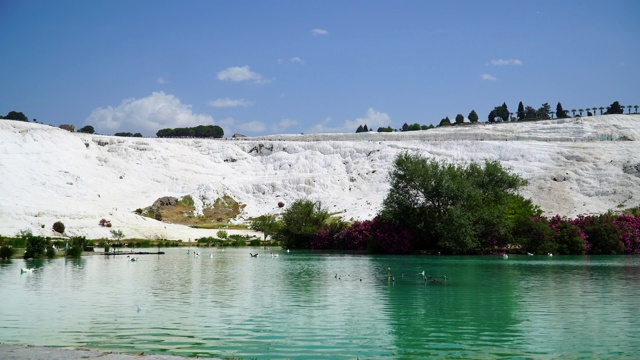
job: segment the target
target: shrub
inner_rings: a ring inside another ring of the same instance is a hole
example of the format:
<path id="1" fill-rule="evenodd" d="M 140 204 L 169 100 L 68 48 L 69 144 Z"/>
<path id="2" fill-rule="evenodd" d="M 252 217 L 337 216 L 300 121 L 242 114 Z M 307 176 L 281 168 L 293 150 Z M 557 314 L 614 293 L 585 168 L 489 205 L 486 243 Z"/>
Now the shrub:
<path id="1" fill-rule="evenodd" d="M 613 215 L 609 214 L 594 216 L 579 216 L 574 220 L 574 224 L 578 225 L 586 235 L 590 254 L 621 254 L 625 253 L 625 247 L 619 236 L 614 219 Z"/>
<path id="2" fill-rule="evenodd" d="M 556 247 L 553 241 L 553 231 L 549 225 L 548 219 L 542 216 L 532 218 L 529 223 L 525 223 L 521 230 L 524 233 L 528 233 L 529 235 L 523 244 L 523 250 L 530 253 L 539 254 L 555 253 Z"/>
<path id="3" fill-rule="evenodd" d="M 231 242 L 231 246 L 236 247 L 242 247 L 247 246 L 247 243 L 245 239 L 239 238 L 237 238 Z"/>
<path id="4" fill-rule="evenodd" d="M 69 248 L 66 252 L 66 256 L 71 257 L 79 257 L 82 255 L 84 248 L 87 243 L 87 241 L 85 237 L 75 236 L 77 237 L 72 237 L 69 242 Z"/>
<path id="5" fill-rule="evenodd" d="M 26 244 L 26 249 L 23 258 L 25 259 L 42 257 L 45 253 L 46 245 L 46 241 L 44 237 L 38 236 L 33 236 L 30 231 L 20 231 L 19 237 L 23 238 Z"/>
<path id="6" fill-rule="evenodd" d="M 258 239 L 254 239 L 250 240 L 250 246 L 260 246 L 261 241 Z"/>
<path id="7" fill-rule="evenodd" d="M 111 227 L 112 225 L 110 221 L 103 218 L 99 221 L 99 225 L 105 227 Z"/>
<path id="8" fill-rule="evenodd" d="M 228 238 L 228 234 L 227 231 L 223 230 L 218 230 L 216 234 L 220 239 L 226 239 Z"/>
<path id="9" fill-rule="evenodd" d="M 553 251 L 559 254 L 570 255 L 584 255 L 587 249 L 586 234 L 577 226 L 573 224 L 566 218 L 561 218 L 558 214 L 550 220 L 550 226 L 554 234 L 553 239 L 556 245 L 556 249 Z"/>
<path id="10" fill-rule="evenodd" d="M 57 232 L 57 233 L 64 234 L 65 229 L 65 225 L 60 221 L 58 221 L 53 224 L 53 230 Z"/>
<path id="11" fill-rule="evenodd" d="M 51 259 L 55 257 L 56 257 L 57 253 L 54 247 L 53 246 L 49 246 L 48 248 L 47 246 L 46 252 L 45 254 L 47 258 Z"/>
<path id="12" fill-rule="evenodd" d="M 411 232 L 386 221 L 382 217 L 378 216 L 371 220 L 357 221 L 333 235 L 328 227 L 318 233 L 311 245 L 311 249 L 324 249 L 366 251 L 370 253 L 397 254 L 408 254 L 414 252 L 413 244 L 413 238 Z"/>
<path id="13" fill-rule="evenodd" d="M 11 246 L 7 245 L 4 245 L 0 246 L 0 259 L 11 259 L 15 253 L 16 250 Z"/>

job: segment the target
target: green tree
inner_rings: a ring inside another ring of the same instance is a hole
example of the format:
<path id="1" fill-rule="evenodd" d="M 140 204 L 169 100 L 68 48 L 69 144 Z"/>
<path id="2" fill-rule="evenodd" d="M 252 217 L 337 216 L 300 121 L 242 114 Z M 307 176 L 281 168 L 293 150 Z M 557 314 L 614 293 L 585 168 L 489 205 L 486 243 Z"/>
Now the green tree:
<path id="1" fill-rule="evenodd" d="M 379 127 L 377 131 L 378 132 L 393 132 L 393 128 L 390 127 L 392 126 L 387 126 L 389 127 Z"/>
<path id="2" fill-rule="evenodd" d="M 617 101 L 614 101 L 608 108 L 606 114 L 623 114 L 624 112 L 624 106 L 622 105 Z"/>
<path id="3" fill-rule="evenodd" d="M 539 119 L 543 119 L 545 120 L 549 119 L 550 114 L 552 113 L 550 105 L 547 103 L 543 103 L 540 108 L 536 110 L 536 118 Z"/>
<path id="4" fill-rule="evenodd" d="M 438 126 L 450 126 L 451 124 L 451 122 L 448 116 L 441 120 L 441 121 Z"/>
<path id="5" fill-rule="evenodd" d="M 13 120 L 23 121 L 28 122 L 28 118 L 21 112 L 11 111 L 4 117 L 4 119 Z"/>
<path id="6" fill-rule="evenodd" d="M 315 236 L 325 227 L 330 215 L 327 211 L 323 209 L 321 203 L 308 200 L 297 200 L 282 214 L 282 225 L 276 236 L 280 240 L 282 240 L 286 248 L 308 249 Z"/>
<path id="7" fill-rule="evenodd" d="M 391 182 L 390 190 L 383 203 L 382 217 L 386 220 L 411 230 L 416 240 L 413 248 L 429 250 L 435 249 L 451 253 L 467 253 L 488 247 L 487 242 L 497 241 L 506 242 L 507 236 L 516 225 L 511 214 L 516 212 L 513 208 L 514 198 L 519 199 L 514 191 L 526 184 L 525 180 L 509 173 L 497 162 L 485 162 L 484 168 L 474 162 L 466 167 L 440 162 L 415 155 L 404 153 L 396 158 L 390 176 Z"/>
<path id="8" fill-rule="evenodd" d="M 364 129 L 362 125 L 359 125 L 357 129 L 356 128 L 356 133 L 360 133 L 364 131 Z"/>
<path id="9" fill-rule="evenodd" d="M 633 106 L 635 110 L 634 113 L 636 113 L 637 115 L 638 109 L 640 106 L 639 105 L 635 105 Z"/>
<path id="10" fill-rule="evenodd" d="M 78 132 L 90 134 L 94 134 L 95 132 L 95 131 L 94 127 L 90 125 L 87 125 L 78 130 Z"/>
<path id="11" fill-rule="evenodd" d="M 479 118 L 475 110 L 473 110 L 469 113 L 468 118 L 471 123 L 477 123 L 479 119 Z"/>
<path id="12" fill-rule="evenodd" d="M 276 234 L 279 230 L 280 224 L 274 215 L 262 215 L 252 220 L 250 225 L 253 230 L 262 232 L 264 235 L 264 240 L 266 241 L 268 236 L 272 236 Z"/>
<path id="13" fill-rule="evenodd" d="M 503 122 L 505 122 L 509 121 L 510 112 L 509 111 L 507 106 L 505 102 L 503 102 L 503 103 L 500 107 L 496 108 L 497 110 L 497 115 L 501 118 Z"/>
<path id="14" fill-rule="evenodd" d="M 524 106 L 522 102 L 523 101 L 520 101 L 518 106 L 517 113 L 517 117 L 519 121 L 523 121 L 525 119 L 525 115 Z"/>
<path id="15" fill-rule="evenodd" d="M 66 253 L 66 256 L 71 257 L 80 257 L 87 243 L 87 239 L 85 237 L 81 236 L 75 236 L 77 237 L 72 237 L 69 242 L 69 248 Z"/>
<path id="16" fill-rule="evenodd" d="M 461 114 L 457 114 L 455 119 L 455 123 L 459 125 L 463 124 L 464 120 L 464 116 Z"/>
<path id="17" fill-rule="evenodd" d="M 526 106 L 525 109 L 525 119 L 528 120 L 535 120 L 537 117 L 537 110 L 530 106 Z"/>
<path id="18" fill-rule="evenodd" d="M 579 113 L 582 118 L 584 110 L 584 108 L 583 110 L 582 108 L 578 110 Z"/>
<path id="19" fill-rule="evenodd" d="M 630 114 L 631 108 L 634 106 L 630 105 L 627 105 L 628 110 L 628 114 Z"/>
<path id="20" fill-rule="evenodd" d="M 600 110 L 600 115 L 603 115 L 603 110 L 606 108 L 602 107 L 597 108 Z"/>
<path id="21" fill-rule="evenodd" d="M 488 121 L 489 123 L 493 123 L 496 122 L 496 117 L 498 117 L 496 112 L 495 108 L 489 113 L 488 117 Z"/>
<path id="22" fill-rule="evenodd" d="M 24 230 L 19 233 L 17 237 L 22 240 L 25 244 L 26 249 L 23 258 L 25 259 L 34 258 L 38 258 L 42 257 L 45 253 L 47 243 L 46 239 L 40 236 L 35 236 L 28 230 Z"/>
<path id="23" fill-rule="evenodd" d="M 112 237 L 117 241 L 119 242 L 120 241 L 125 237 L 124 233 L 120 230 L 111 230 Z"/>

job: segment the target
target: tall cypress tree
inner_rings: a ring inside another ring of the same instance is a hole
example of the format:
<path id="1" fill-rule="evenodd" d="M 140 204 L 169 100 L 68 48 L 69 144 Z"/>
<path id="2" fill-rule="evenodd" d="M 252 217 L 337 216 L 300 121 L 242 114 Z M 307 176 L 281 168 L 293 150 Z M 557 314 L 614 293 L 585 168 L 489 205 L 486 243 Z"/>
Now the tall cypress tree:
<path id="1" fill-rule="evenodd" d="M 562 106 L 560 102 L 558 102 L 556 109 L 556 118 L 560 119 L 565 118 L 567 117 L 565 111 L 564 111 Z"/>
<path id="2" fill-rule="evenodd" d="M 517 115 L 518 120 L 521 121 L 525 119 L 525 113 L 524 106 L 522 102 L 523 101 L 520 101 L 518 106 Z"/>

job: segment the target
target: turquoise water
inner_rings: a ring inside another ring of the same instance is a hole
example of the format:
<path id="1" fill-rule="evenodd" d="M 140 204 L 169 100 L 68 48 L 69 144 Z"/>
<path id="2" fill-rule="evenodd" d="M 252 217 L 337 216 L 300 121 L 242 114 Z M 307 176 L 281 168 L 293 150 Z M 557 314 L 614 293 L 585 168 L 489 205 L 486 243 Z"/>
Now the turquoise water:
<path id="1" fill-rule="evenodd" d="M 87 348 L 134 353 L 158 353 L 188 356 L 233 357 L 268 359 L 301 359 L 526 358 L 633 358 L 640 354 L 640 256 L 605 257 L 513 256 L 506 260 L 501 257 L 380 256 L 287 252 L 277 249 L 190 249 L 166 249 L 166 255 L 140 255 L 138 262 L 130 262 L 123 256 L 88 256 L 81 259 L 15 260 L 0 263 L 0 342 L 21 344 Z M 420 271 L 437 278 L 447 275 L 447 282 L 424 282 Z M 22 267 L 37 268 L 31 273 L 20 273 Z M 395 281 L 388 280 L 386 268 L 390 267 Z M 261 252 L 258 258 L 250 258 L 249 252 Z M 199 257 L 192 256 L 194 250 L 202 252 Z"/>

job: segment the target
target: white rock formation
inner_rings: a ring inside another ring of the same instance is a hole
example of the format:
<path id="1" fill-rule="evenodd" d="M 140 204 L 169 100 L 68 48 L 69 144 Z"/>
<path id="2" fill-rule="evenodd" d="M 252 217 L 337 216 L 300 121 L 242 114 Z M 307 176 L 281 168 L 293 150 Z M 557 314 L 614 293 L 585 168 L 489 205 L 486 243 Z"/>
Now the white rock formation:
<path id="1" fill-rule="evenodd" d="M 521 193 L 531 199 L 550 215 L 572 216 L 640 205 L 640 114 L 599 116 L 520 123 L 452 127 L 405 133 L 383 133 L 282 135 L 236 140 L 129 138 L 72 133 L 55 127 L 16 121 L 0 120 L 0 235 L 11 236 L 26 228 L 36 234 L 52 236 L 52 223 L 59 220 L 66 225 L 68 235 L 81 235 L 90 238 L 111 238 L 109 230 L 118 228 L 128 237 L 181 239 L 186 240 L 215 234 L 215 230 L 197 230 L 184 226 L 168 224 L 136 215 L 134 210 L 150 206 L 158 197 L 192 195 L 198 210 L 226 193 L 247 206 L 239 222 L 249 217 L 282 211 L 277 202 L 288 204 L 299 198 L 318 200 L 331 212 L 341 212 L 344 219 L 370 219 L 377 213 L 388 190 L 388 172 L 396 155 L 405 151 L 456 163 L 482 162 L 486 159 L 496 160 L 531 182 Z M 102 217 L 113 223 L 111 229 L 101 227 L 97 224 Z"/>

